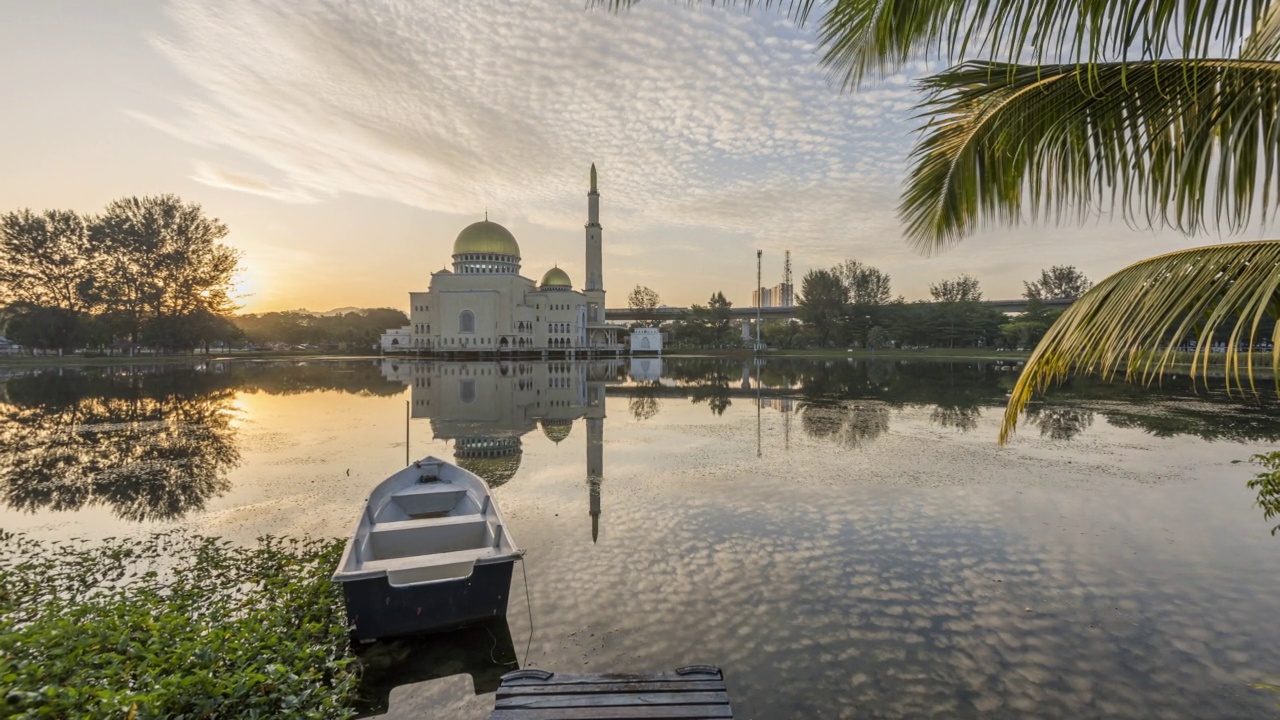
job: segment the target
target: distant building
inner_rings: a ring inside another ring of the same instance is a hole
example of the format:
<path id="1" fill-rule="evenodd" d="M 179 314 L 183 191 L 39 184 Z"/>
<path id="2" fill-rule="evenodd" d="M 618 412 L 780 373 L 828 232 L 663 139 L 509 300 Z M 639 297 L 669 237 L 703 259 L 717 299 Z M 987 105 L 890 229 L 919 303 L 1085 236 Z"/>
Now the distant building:
<path id="1" fill-rule="evenodd" d="M 18 354 L 23 350 L 22 346 L 7 339 L 1 336 L 0 337 L 0 355 L 7 355 Z"/>
<path id="2" fill-rule="evenodd" d="M 782 283 L 769 288 L 759 288 L 752 293 L 752 307 L 794 307 L 794 297 L 793 286 L 787 283 Z"/>
<path id="3" fill-rule="evenodd" d="M 652 353 L 661 354 L 663 345 L 663 333 L 657 328 L 636 328 L 630 334 L 630 350 L 631 354 L 642 353 Z"/>
<path id="4" fill-rule="evenodd" d="M 567 273 L 556 266 L 546 271 L 538 283 L 520 275 L 521 259 L 519 244 L 508 229 L 487 219 L 469 225 L 458 234 L 452 249 L 453 268 L 432 273 L 428 290 L 410 293 L 410 325 L 385 332 L 379 344 L 386 353 L 441 354 L 511 354 L 531 352 L 565 354 L 615 354 L 621 351 L 620 333 L 626 329 L 604 322 L 605 300 L 602 267 L 602 230 L 599 220 L 599 198 L 595 165 L 591 165 L 586 232 L 586 281 L 583 290 L 575 290 Z"/>

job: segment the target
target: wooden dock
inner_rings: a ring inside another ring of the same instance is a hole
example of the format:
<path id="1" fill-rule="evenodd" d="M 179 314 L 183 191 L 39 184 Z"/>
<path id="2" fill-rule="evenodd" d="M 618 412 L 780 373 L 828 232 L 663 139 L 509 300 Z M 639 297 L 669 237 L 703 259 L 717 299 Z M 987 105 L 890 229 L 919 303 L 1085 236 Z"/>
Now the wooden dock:
<path id="1" fill-rule="evenodd" d="M 681 667 L 673 672 L 646 674 L 561 675 L 536 669 L 515 670 L 503 676 L 497 692 L 496 705 L 488 720 L 623 720 L 646 719 L 681 720 L 722 720 L 733 716 L 722 673 L 717 667 L 705 665 Z"/>

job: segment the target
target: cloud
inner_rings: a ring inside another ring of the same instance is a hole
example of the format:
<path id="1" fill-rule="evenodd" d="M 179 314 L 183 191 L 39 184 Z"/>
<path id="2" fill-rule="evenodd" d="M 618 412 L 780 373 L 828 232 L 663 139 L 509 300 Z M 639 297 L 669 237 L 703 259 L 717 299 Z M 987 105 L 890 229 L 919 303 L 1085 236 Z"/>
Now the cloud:
<path id="1" fill-rule="evenodd" d="M 776 15 L 648 2 L 622 15 L 584 10 L 580 0 L 514 5 L 496 0 L 469 2 L 288 3 L 283 0 L 229 0 L 217 4 L 175 0 L 167 7 L 173 30 L 155 39 L 157 46 L 196 86 L 174 117 L 151 125 L 208 147 L 231 150 L 269 167 L 278 184 L 229 167 L 198 166 L 199 181 L 300 203 L 343 192 L 390 199 L 436 211 L 470 214 L 487 205 L 506 217 L 554 228 L 580 228 L 587 165 L 598 162 L 611 228 L 635 233 L 707 228 L 766 240 L 833 261 L 858 246 L 882 248 L 899 230 L 893 211 L 909 140 L 911 91 L 901 76 L 858 96 L 841 95 L 818 66 L 814 42 Z"/>
<path id="2" fill-rule="evenodd" d="M 315 195 L 307 191 L 280 187 L 252 174 L 234 171 L 206 163 L 198 162 L 191 179 L 212 187 L 239 191 L 292 203 L 310 203 L 319 201 Z"/>

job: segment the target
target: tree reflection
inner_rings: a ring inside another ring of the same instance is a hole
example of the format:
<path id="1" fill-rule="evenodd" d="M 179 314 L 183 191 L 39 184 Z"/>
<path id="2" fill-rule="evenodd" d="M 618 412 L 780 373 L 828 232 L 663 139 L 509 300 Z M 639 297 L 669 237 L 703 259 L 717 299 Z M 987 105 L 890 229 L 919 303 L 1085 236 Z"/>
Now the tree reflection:
<path id="1" fill-rule="evenodd" d="M 931 412 L 930 421 L 943 427 L 954 429 L 965 432 L 975 429 L 981 416 L 981 409 L 975 405 L 936 405 Z"/>
<path id="2" fill-rule="evenodd" d="M 1028 406 L 1026 416 L 1028 421 L 1039 428 L 1041 436 L 1056 440 L 1070 440 L 1093 425 L 1094 412 L 1085 408 L 1061 406 L 1042 406 Z"/>
<path id="3" fill-rule="evenodd" d="M 633 387 L 633 393 L 629 399 L 629 410 L 632 416 L 636 421 L 641 422 L 653 418 L 659 411 L 659 406 L 655 391 L 661 385 L 656 382 L 651 383 L 639 383 Z"/>
<path id="4" fill-rule="evenodd" d="M 50 374 L 10 381 L 7 387 L 11 402 L 0 404 L 0 492 L 8 506 L 25 511 L 72 510 L 99 504 L 109 506 L 116 515 L 130 521 L 170 520 L 204 507 L 206 501 L 230 489 L 225 474 L 239 462 L 230 408 L 233 391 L 224 387 L 176 389 L 171 377 L 159 376 L 150 384 L 141 376 L 87 378 L 83 376 Z"/>
<path id="5" fill-rule="evenodd" d="M 890 410 L 885 404 L 870 402 L 845 402 L 841 403 L 807 403 L 800 408 L 801 427 L 810 437 L 835 443 L 850 448 L 857 448 L 874 440 L 888 431 Z"/>

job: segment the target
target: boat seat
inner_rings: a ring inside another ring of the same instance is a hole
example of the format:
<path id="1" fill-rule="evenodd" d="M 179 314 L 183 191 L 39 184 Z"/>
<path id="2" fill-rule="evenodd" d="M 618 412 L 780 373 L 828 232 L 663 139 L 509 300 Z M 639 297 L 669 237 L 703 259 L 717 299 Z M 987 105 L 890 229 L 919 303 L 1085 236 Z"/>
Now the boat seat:
<path id="1" fill-rule="evenodd" d="M 446 512 L 451 511 L 468 492 L 464 486 L 443 482 L 417 484 L 398 490 L 390 495 L 391 501 L 395 503 L 408 515 L 412 516 Z"/>
<path id="2" fill-rule="evenodd" d="M 381 522 L 371 527 L 370 533 L 375 533 L 429 527 L 460 525 L 482 521 L 480 514 L 477 512 L 468 514 L 418 518 L 404 520 Z"/>
<path id="3" fill-rule="evenodd" d="M 446 565 L 479 560 L 495 556 L 497 552 L 494 548 L 484 547 L 444 553 L 411 556 L 381 560 L 373 560 L 362 562 L 357 570 L 362 571 L 380 570 L 393 571 L 402 570 L 425 566 Z"/>

